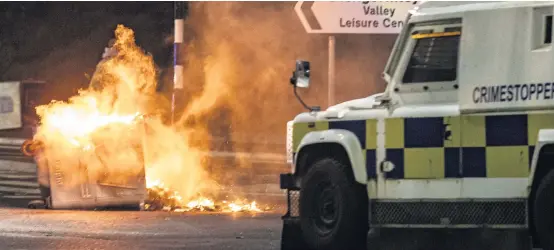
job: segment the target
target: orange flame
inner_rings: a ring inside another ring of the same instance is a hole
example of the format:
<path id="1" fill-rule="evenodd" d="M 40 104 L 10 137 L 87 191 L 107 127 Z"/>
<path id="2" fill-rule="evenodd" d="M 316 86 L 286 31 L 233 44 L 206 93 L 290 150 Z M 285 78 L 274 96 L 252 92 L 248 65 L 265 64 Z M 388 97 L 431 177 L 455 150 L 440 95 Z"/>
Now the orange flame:
<path id="1" fill-rule="evenodd" d="M 66 102 L 54 101 L 47 105 L 37 107 L 37 113 L 41 119 L 35 138 L 44 143 L 47 150 L 46 159 L 64 162 L 65 171 L 78 172 L 75 161 L 86 163 L 91 181 L 113 183 L 129 186 L 131 178 L 140 174 L 143 165 L 146 169 L 146 183 L 148 190 L 164 198 L 162 206 L 166 209 L 173 207 L 182 207 L 177 211 L 250 211 L 254 212 L 261 211 L 254 203 L 244 204 L 240 202 L 218 205 L 211 199 L 197 194 L 210 193 L 214 182 L 202 167 L 202 153 L 190 146 L 187 139 L 191 132 L 198 134 L 198 130 L 193 131 L 174 128 L 163 123 L 159 112 L 163 98 L 155 90 L 157 84 L 156 69 L 153 59 L 135 44 L 134 34 L 131 29 L 118 25 L 115 31 L 116 41 L 114 47 L 118 54 L 100 62 L 92 78 L 89 89 L 81 91 Z M 196 103 L 185 115 L 191 115 L 204 112 L 207 107 Z M 80 184 L 78 179 L 74 184 Z"/>
<path id="2" fill-rule="evenodd" d="M 121 176 L 137 175 L 141 166 L 145 166 L 148 180 L 161 180 L 179 192 L 183 199 L 190 199 L 195 194 L 208 188 L 211 180 L 202 167 L 200 152 L 189 146 L 187 138 L 190 131 L 181 131 L 165 124 L 160 117 L 164 98 L 155 91 L 157 84 L 156 68 L 153 59 L 135 44 L 134 34 L 131 29 L 118 25 L 115 31 L 117 55 L 100 62 L 92 78 L 89 89 L 79 91 L 78 95 L 72 97 L 66 102 L 54 101 L 47 105 L 37 107 L 37 113 L 41 120 L 35 139 L 42 141 L 48 149 L 47 158 L 51 160 L 60 160 L 65 163 L 67 170 L 71 172 L 73 168 L 77 169 L 71 162 L 78 161 L 86 163 L 93 182 L 102 176 L 104 182 L 124 183 L 128 179 Z"/>
<path id="3" fill-rule="evenodd" d="M 115 31 L 116 41 L 114 47 L 117 51 L 117 55 L 100 62 L 92 78 L 89 89 L 79 91 L 78 95 L 72 97 L 66 102 L 54 101 L 47 105 L 37 107 L 37 113 L 41 119 L 35 138 L 44 143 L 47 150 L 46 159 L 51 160 L 62 161 L 66 172 L 78 172 L 75 161 L 86 163 L 90 179 L 97 182 L 114 183 L 127 186 L 132 185 L 130 180 L 140 174 L 143 165 L 146 169 L 146 186 L 150 192 L 165 199 L 160 201 L 164 210 L 185 211 L 216 211 L 237 212 L 241 211 L 260 212 L 255 202 L 247 203 L 236 202 L 219 205 L 212 199 L 197 194 L 208 192 L 216 186 L 202 167 L 202 153 L 190 146 L 187 139 L 190 133 L 199 131 L 180 130 L 164 124 L 160 117 L 160 103 L 163 98 L 154 90 L 157 85 L 156 70 L 153 59 L 136 45 L 132 30 L 119 24 Z M 187 115 L 204 112 L 197 103 Z M 78 179 L 73 184 L 80 184 L 83 180 Z"/>
<path id="4" fill-rule="evenodd" d="M 217 202 L 210 198 L 201 196 L 197 198 L 185 201 L 182 198 L 176 191 L 172 191 L 159 180 L 150 181 L 148 186 L 151 192 L 152 192 L 159 197 L 168 197 L 161 204 L 164 210 L 172 210 L 176 212 L 203 211 L 235 213 L 238 212 L 262 212 L 270 210 L 268 207 L 264 211 L 258 207 L 256 202 L 254 201 L 250 203 L 244 201 L 226 202 L 228 201 Z M 147 210 L 151 205 L 153 204 L 147 204 Z"/>

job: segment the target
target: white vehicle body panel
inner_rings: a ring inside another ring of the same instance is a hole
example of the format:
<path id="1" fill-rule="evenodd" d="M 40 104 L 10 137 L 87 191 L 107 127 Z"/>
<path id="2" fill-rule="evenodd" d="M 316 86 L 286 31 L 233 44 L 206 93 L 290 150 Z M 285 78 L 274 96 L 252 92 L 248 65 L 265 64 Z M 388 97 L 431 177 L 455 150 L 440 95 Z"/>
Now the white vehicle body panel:
<path id="1" fill-rule="evenodd" d="M 554 128 L 552 129 L 544 129 L 540 130 L 537 138 L 536 149 L 534 152 L 531 165 L 532 166 L 529 177 L 528 184 L 528 189 L 533 182 L 533 180 L 537 165 L 538 165 L 539 157 L 541 150 L 545 145 L 553 145 L 554 143 Z"/>
<path id="2" fill-rule="evenodd" d="M 308 133 L 302 140 L 299 146 L 301 148 L 314 144 L 323 143 L 321 142 L 330 143 L 336 143 L 342 146 L 345 150 L 350 160 L 350 162 L 353 167 L 353 173 L 356 181 L 363 184 L 367 183 L 367 175 L 365 167 L 364 157 L 361 152 L 362 152 L 360 143 L 356 137 L 352 132 L 345 130 L 327 130 L 325 131 Z"/>

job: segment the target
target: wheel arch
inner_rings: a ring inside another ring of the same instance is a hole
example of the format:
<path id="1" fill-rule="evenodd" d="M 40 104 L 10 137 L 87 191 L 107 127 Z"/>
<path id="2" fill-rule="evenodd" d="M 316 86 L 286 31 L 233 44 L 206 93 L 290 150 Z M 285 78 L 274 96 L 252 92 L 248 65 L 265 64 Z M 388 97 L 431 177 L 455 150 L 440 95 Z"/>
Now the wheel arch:
<path id="1" fill-rule="evenodd" d="M 316 131 L 306 134 L 299 144 L 297 153 L 295 157 L 296 168 L 295 175 L 302 176 L 306 173 L 310 166 L 317 161 L 326 157 L 332 157 L 349 166 L 356 181 L 361 184 L 367 184 L 367 171 L 365 165 L 365 158 L 362 153 L 362 148 L 358 139 L 355 134 L 347 130 L 336 129 L 321 131 Z"/>
<path id="2" fill-rule="evenodd" d="M 538 245 L 539 243 L 536 236 L 536 231 L 534 221 L 534 203 L 537 189 L 538 189 L 542 179 L 554 168 L 554 164 L 550 164 L 554 161 L 554 129 L 544 129 L 539 131 L 537 142 L 534 151 L 531 163 L 530 175 L 529 175 L 528 216 L 529 228 L 533 237 L 533 241 L 534 245 Z"/>

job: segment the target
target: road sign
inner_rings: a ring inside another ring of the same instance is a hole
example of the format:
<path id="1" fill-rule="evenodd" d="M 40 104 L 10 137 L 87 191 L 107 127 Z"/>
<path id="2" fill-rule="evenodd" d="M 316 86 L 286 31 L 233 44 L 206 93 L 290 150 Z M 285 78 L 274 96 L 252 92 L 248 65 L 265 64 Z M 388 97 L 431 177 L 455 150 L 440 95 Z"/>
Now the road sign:
<path id="1" fill-rule="evenodd" d="M 303 25 L 308 33 L 314 33 L 337 34 L 343 33 L 358 34 L 396 34 L 400 32 L 405 23 L 408 12 L 416 6 L 417 1 L 353 1 L 343 2 L 339 1 L 331 2 L 322 2 L 318 1 L 312 2 L 306 2 L 300 1 L 295 5 L 295 10 Z"/>

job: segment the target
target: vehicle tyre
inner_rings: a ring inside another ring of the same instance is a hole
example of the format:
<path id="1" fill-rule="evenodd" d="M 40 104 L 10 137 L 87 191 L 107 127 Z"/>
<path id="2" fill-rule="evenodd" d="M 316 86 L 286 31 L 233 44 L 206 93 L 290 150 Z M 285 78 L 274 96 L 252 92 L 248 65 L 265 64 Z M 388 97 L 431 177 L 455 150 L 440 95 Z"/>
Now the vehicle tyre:
<path id="1" fill-rule="evenodd" d="M 368 226 L 368 200 L 366 190 L 364 186 L 355 182 L 351 169 L 341 162 L 330 158 L 326 158 L 315 163 L 303 178 L 300 193 L 300 219 L 302 232 L 306 242 L 312 249 L 343 250 L 365 249 Z"/>
<path id="2" fill-rule="evenodd" d="M 281 250 L 312 250 L 306 244 L 302 236 L 302 232 L 299 223 L 291 223 L 283 222 L 283 227 L 281 237 Z"/>
<path id="3" fill-rule="evenodd" d="M 551 236 L 554 235 L 554 213 L 551 212 L 554 211 L 554 170 L 552 170 L 541 180 L 537 190 L 534 202 L 534 221 L 540 244 L 543 250 L 554 250 L 554 238 Z"/>

